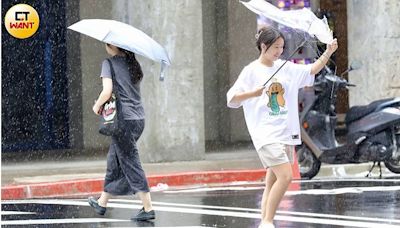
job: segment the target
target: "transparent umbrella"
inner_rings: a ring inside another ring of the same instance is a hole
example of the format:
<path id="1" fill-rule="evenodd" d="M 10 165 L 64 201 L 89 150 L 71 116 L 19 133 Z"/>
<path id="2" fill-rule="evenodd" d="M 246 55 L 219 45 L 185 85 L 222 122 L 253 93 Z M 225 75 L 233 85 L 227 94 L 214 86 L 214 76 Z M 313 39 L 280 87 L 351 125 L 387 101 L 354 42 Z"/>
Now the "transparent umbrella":
<path id="1" fill-rule="evenodd" d="M 247 7 L 250 10 L 259 15 L 261 15 L 277 22 L 291 28 L 298 29 L 304 31 L 308 33 L 312 36 L 316 36 L 318 40 L 326 44 L 330 44 L 333 40 L 333 35 L 331 31 L 327 22 L 326 18 L 320 19 L 310 10 L 306 8 L 295 10 L 283 11 L 279 9 L 273 5 L 264 0 L 252 0 L 248 2 L 241 1 L 243 5 Z"/>
<path id="2" fill-rule="evenodd" d="M 68 27 L 68 28 L 96 39 L 105 43 L 108 43 L 121 48 L 135 53 L 151 59 L 155 61 L 161 61 L 161 67 L 160 80 L 164 80 L 164 73 L 166 66 L 171 64 L 167 51 L 158 43 L 142 31 L 132 26 L 115 20 L 95 19 L 84 19 Z"/>

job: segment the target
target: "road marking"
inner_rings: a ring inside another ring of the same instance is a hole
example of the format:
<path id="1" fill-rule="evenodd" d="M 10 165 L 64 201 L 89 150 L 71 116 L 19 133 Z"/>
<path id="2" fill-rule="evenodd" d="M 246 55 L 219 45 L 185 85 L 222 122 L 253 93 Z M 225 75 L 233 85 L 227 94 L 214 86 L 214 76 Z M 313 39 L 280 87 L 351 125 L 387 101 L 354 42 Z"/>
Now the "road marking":
<path id="1" fill-rule="evenodd" d="M 37 214 L 33 212 L 28 212 L 14 211 L 0 211 L 0 215 L 15 215 L 30 214 Z"/>
<path id="2" fill-rule="evenodd" d="M 400 179 L 380 179 L 362 178 L 345 178 L 327 179 L 317 179 L 315 178 L 311 180 L 294 180 L 291 182 L 296 183 L 313 183 L 318 182 L 316 183 L 325 182 L 400 182 Z M 400 176 L 400 175 L 396 175 L 397 177 Z"/>
<path id="3" fill-rule="evenodd" d="M 222 191 L 222 190 L 225 191 L 225 190 L 229 191 L 233 191 L 252 190 L 257 190 L 264 189 L 264 187 L 262 186 L 255 187 L 237 186 L 227 186 L 225 187 L 201 187 L 192 189 L 174 190 L 166 190 L 162 192 L 165 193 L 173 193 L 171 194 L 180 193 L 190 193 L 203 192 Z"/>
<path id="4" fill-rule="evenodd" d="M 387 191 L 398 191 L 400 190 L 400 186 L 375 186 L 373 187 L 348 187 L 344 188 L 324 189 L 313 189 L 294 191 L 288 191 L 286 195 L 290 196 L 293 195 L 334 195 L 350 193 L 358 193 L 378 191 L 380 192 Z"/>
<path id="5" fill-rule="evenodd" d="M 39 219 L 19 220 L 11 220 L 1 221 L 2 225 L 22 225 L 43 224 L 65 224 L 84 223 L 89 223 L 110 222 L 126 222 L 131 220 L 112 219 L 100 218 L 75 218 L 73 219 Z"/>
<path id="6" fill-rule="evenodd" d="M 313 189 L 307 190 L 289 191 L 284 194 L 288 196 L 297 195 L 334 195 L 350 193 L 358 193 L 376 191 L 400 191 L 400 186 L 375 186 L 371 187 L 348 187 L 344 188 L 322 189 Z M 249 187 L 230 186 L 226 187 L 209 187 L 192 189 L 176 190 L 167 190 L 162 192 L 167 193 L 174 194 L 181 193 L 192 193 L 201 192 L 224 191 L 236 191 L 253 190 L 257 190 L 264 189 L 264 187 Z"/>
<path id="7" fill-rule="evenodd" d="M 348 216 L 345 216 L 346 220 L 342 219 L 345 217 L 332 219 L 325 218 L 307 217 L 292 216 L 282 215 L 276 215 L 274 220 L 276 220 L 305 223 L 344 226 L 363 227 L 367 228 L 371 227 L 377 227 L 398 228 L 400 224 L 400 221 L 396 220 L 389 221 L 392 223 L 399 223 L 399 224 L 383 224 L 382 221 L 387 221 L 381 219 L 371 220 L 375 222 L 370 222 L 364 221 L 369 218 L 357 217 L 357 220 L 365 220 L 363 221 L 351 221 L 352 217 Z M 167 207 L 163 206 L 154 206 L 155 211 L 161 211 L 183 213 L 199 214 L 217 216 L 223 216 L 258 219 L 260 218 L 260 213 L 256 213 L 242 212 L 215 210 L 205 209 L 183 208 L 172 206 Z M 88 206 L 87 202 L 82 201 L 70 200 L 25 200 L 21 201 L 19 200 L 17 201 L 8 201 L 6 202 L 17 204 L 35 203 L 36 204 L 48 204 L 71 205 L 75 205 Z M 137 205 L 130 204 L 108 203 L 108 208 L 138 209 L 142 207 L 141 203 Z"/>
<path id="8" fill-rule="evenodd" d="M 339 218 L 345 220 L 354 220 L 367 221 L 376 222 L 395 223 L 399 223 L 400 225 L 400 220 L 392 219 L 373 218 L 367 217 L 351 216 L 331 214 L 312 213 L 306 212 L 281 211 L 280 211 L 278 209 L 277 214 L 286 214 L 298 216 L 315 217 L 328 218 L 332 218 L 334 219 Z M 261 213 L 260 209 L 247 208 L 233 207 L 218 206 L 204 205 L 188 204 L 174 203 L 170 203 L 153 201 L 152 204 L 155 205 L 173 206 L 182 207 L 187 207 L 198 208 L 211 209 L 224 210 L 239 211 L 252 212 Z M 111 199 L 110 202 L 134 203 L 141 205 L 141 201 L 137 200 L 113 199 Z"/>

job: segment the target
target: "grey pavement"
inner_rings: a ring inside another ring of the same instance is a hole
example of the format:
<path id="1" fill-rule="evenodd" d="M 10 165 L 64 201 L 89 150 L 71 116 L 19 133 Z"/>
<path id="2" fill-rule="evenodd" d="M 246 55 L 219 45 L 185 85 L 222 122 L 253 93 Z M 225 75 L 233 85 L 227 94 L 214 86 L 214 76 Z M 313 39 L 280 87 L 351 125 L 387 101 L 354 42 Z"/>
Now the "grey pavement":
<path id="1" fill-rule="evenodd" d="M 2 161 L 1 172 L 2 186 L 13 184 L 13 185 L 63 181 L 81 179 L 87 179 L 100 178 L 104 177 L 106 166 L 106 157 L 104 153 L 103 155 L 92 157 L 82 157 L 76 156 L 71 159 L 57 159 L 54 161 L 48 158 L 44 159 L 35 159 L 32 161 Z M 209 171 L 238 170 L 246 170 L 261 169 L 262 167 L 255 151 L 247 146 L 240 148 L 220 150 L 207 153 L 204 160 L 194 161 L 162 162 L 164 163 L 144 163 L 143 166 L 147 175 L 157 175 L 179 173 Z M 335 165 L 322 164 L 320 172 L 314 179 L 329 178 L 365 177 L 372 164 L 369 163 L 357 164 Z M 400 178 L 400 175 L 395 175 L 383 167 L 383 177 L 389 177 L 394 176 Z M 372 177 L 378 177 L 378 169 L 376 168 L 373 173 Z"/>
<path id="2" fill-rule="evenodd" d="M 106 156 L 102 155 L 97 157 L 89 159 L 86 157 L 78 158 L 53 161 L 48 159 L 43 160 L 3 162 L 1 170 L 2 172 L 2 186 L 10 184 L 21 184 L 60 181 L 66 180 L 99 178 L 104 177 L 106 166 Z M 196 161 L 184 161 L 156 163 L 144 163 L 143 167 L 147 175 L 166 174 L 190 172 L 211 171 L 233 170 L 256 169 L 261 169 L 262 167 L 254 150 L 240 149 L 233 152 L 227 151 L 222 151 L 211 153 L 207 153 L 204 160 Z"/>

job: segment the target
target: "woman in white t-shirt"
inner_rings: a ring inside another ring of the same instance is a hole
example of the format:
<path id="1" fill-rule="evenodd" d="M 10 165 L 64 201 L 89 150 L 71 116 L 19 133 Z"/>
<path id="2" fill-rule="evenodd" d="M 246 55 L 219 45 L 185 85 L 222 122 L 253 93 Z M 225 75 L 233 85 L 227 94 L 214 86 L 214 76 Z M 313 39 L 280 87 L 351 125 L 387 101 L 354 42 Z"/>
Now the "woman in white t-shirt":
<path id="1" fill-rule="evenodd" d="M 236 82 L 227 93 L 227 107 L 236 108 L 243 107 L 246 123 L 254 145 L 264 167 L 270 170 L 266 175 L 266 185 L 261 202 L 262 218 L 260 227 L 274 227 L 273 219 L 280 202 L 292 179 L 292 169 L 294 145 L 301 144 L 299 120 L 298 115 L 298 90 L 303 87 L 313 85 L 315 76 L 325 65 L 330 57 L 336 50 L 338 46 L 336 38 L 331 43 L 317 61 L 309 65 L 303 65 L 287 62 L 264 87 L 263 86 L 284 62 L 279 58 L 283 51 L 284 43 L 284 37 L 280 31 L 272 27 L 261 28 L 257 35 L 257 47 L 260 52 L 259 58 L 248 65 L 243 69 Z"/>

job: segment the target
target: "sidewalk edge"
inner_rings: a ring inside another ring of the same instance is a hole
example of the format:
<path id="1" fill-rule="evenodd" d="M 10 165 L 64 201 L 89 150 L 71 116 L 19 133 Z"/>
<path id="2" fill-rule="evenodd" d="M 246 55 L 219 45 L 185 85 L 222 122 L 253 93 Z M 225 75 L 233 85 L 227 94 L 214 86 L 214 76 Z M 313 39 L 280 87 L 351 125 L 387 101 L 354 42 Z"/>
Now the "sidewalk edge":
<path id="1" fill-rule="evenodd" d="M 1 192 L 1 196 L 2 200 L 11 200 L 37 198 L 46 198 L 67 196 L 76 195 L 84 195 L 89 193 L 100 192 L 103 190 L 104 178 L 96 178 L 94 179 L 86 179 L 66 181 L 53 182 L 7 186 L 2 187 Z M 257 169 L 255 170 L 236 170 L 216 171 L 194 172 L 190 172 L 161 175 L 150 175 L 147 177 L 149 186 L 152 187 L 160 183 L 173 187 L 199 184 L 222 183 L 237 182 L 244 181 L 248 182 L 261 181 L 264 179 L 266 173 L 266 169 Z"/>

